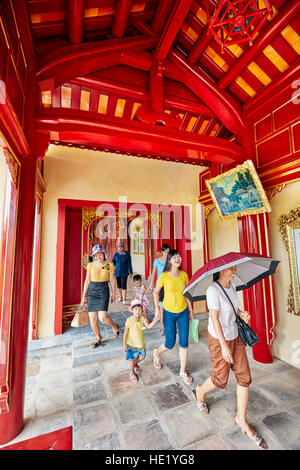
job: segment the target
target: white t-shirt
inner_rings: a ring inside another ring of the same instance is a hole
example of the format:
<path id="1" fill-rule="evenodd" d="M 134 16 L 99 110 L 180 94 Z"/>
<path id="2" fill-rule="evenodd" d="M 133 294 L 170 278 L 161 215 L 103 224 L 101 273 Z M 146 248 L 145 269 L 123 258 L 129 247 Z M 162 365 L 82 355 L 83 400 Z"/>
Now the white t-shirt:
<path id="1" fill-rule="evenodd" d="M 236 323 L 236 319 L 235 314 L 230 303 L 228 299 L 220 287 L 215 282 L 209 286 L 206 292 L 206 297 L 207 301 L 208 309 L 219 311 L 219 321 L 221 325 L 226 342 L 235 339 L 238 335 L 238 329 Z M 230 288 L 224 288 L 227 294 L 230 298 L 235 308 L 236 313 L 239 307 L 239 302 L 236 293 L 235 288 L 233 283 Z M 212 321 L 209 316 L 208 329 L 209 333 L 215 338 L 218 338 L 214 330 Z"/>

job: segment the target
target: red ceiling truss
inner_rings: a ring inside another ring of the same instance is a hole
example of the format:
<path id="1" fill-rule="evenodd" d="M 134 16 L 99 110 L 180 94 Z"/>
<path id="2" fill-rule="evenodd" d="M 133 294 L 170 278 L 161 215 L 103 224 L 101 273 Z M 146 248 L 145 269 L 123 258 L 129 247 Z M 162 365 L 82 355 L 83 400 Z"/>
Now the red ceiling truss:
<path id="1" fill-rule="evenodd" d="M 36 116 L 36 126 L 42 137 L 53 141 L 115 151 L 202 165 L 208 165 L 214 162 L 230 164 L 244 160 L 247 155 L 247 130 L 245 110 L 252 100 L 256 100 L 284 74 L 299 67 L 300 4 L 298 0 L 276 0 L 249 2 L 269 10 L 264 16 L 264 24 L 254 17 L 255 9 L 253 5 L 252 45 L 243 41 L 220 43 L 218 35 L 213 34 L 210 22 L 222 2 L 211 0 L 104 0 L 55 0 L 48 2 L 41 0 L 24 0 L 27 6 L 37 59 L 37 78 L 40 88 L 40 109 Z"/>

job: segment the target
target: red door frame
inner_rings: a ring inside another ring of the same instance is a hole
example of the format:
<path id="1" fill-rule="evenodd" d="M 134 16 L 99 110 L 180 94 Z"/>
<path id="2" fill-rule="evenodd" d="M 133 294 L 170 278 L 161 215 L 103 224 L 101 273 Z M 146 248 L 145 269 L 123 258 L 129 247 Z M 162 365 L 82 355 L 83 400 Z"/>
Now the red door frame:
<path id="1" fill-rule="evenodd" d="M 63 306 L 63 291 L 64 269 L 65 236 L 66 207 L 97 207 L 103 202 L 95 201 L 78 200 L 70 199 L 59 199 L 58 204 L 57 242 L 56 253 L 56 277 L 55 300 L 55 309 L 54 332 L 55 335 L 62 334 Z M 151 240 L 145 238 L 145 270 L 146 278 L 150 275 L 153 255 L 151 257 Z M 183 251 L 184 245 L 182 242 L 180 248 L 182 252 L 183 262 L 183 266 L 187 271 L 189 276 L 191 276 L 191 250 Z M 117 208 L 118 203 L 114 202 L 105 201 L 105 204 L 110 204 Z M 151 211 L 151 203 L 145 203 L 144 205 L 148 211 Z M 171 226 L 171 234 L 174 234 L 174 227 Z M 127 202 L 128 207 L 136 203 Z M 178 240 L 174 240 L 174 247 L 175 247 Z M 175 217 L 170 217 L 173 222 Z M 155 248 L 159 244 L 155 242 Z M 171 216 L 174 215 L 171 211 Z M 182 208 L 185 206 L 178 206 Z"/>

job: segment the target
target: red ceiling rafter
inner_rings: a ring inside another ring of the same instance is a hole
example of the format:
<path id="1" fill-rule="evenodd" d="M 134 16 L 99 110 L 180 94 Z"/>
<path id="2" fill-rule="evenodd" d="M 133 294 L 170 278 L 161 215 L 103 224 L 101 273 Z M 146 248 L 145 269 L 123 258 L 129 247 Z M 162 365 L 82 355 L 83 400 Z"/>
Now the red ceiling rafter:
<path id="1" fill-rule="evenodd" d="M 233 144 L 218 138 L 207 136 L 195 135 L 188 132 L 179 132 L 175 129 L 163 127 L 132 121 L 121 120 L 110 116 L 88 113 L 71 109 L 49 109 L 37 110 L 35 121 L 35 128 L 40 131 L 50 131 L 51 140 L 58 140 L 77 143 L 84 142 L 89 145 L 107 146 L 126 151 L 149 153 L 154 156 L 164 155 L 173 159 L 188 160 L 189 158 L 198 159 L 200 164 L 205 160 L 229 164 L 242 161 L 244 157 L 244 151 L 239 145 Z"/>
<path id="2" fill-rule="evenodd" d="M 170 54 L 170 62 L 166 63 L 166 76 L 178 80 L 184 81 L 185 85 L 197 95 L 206 105 L 210 107 L 217 117 L 223 122 L 227 129 L 234 133 L 239 135 L 244 132 L 244 124 L 240 108 L 234 100 L 222 90 L 207 76 L 199 69 L 197 69 L 189 64 L 183 56 L 179 52 L 172 51 Z"/>
<path id="3" fill-rule="evenodd" d="M 68 24 L 68 38 L 71 43 L 78 44 L 82 42 L 83 32 L 83 24 L 84 12 L 85 0 L 67 0 Z"/>
<path id="4" fill-rule="evenodd" d="M 152 21 L 151 27 L 154 32 L 161 32 L 169 15 L 170 15 L 171 9 L 173 6 L 174 0 L 159 0 L 157 8 L 154 17 Z"/>
<path id="5" fill-rule="evenodd" d="M 127 23 L 129 16 L 132 3 L 132 0 L 117 0 L 116 3 L 116 8 L 113 20 L 112 32 L 112 36 L 116 38 L 120 38 L 124 35 Z"/>
<path id="6" fill-rule="evenodd" d="M 55 50 L 47 55 L 40 58 L 40 65 L 37 72 L 37 78 L 39 82 L 49 79 L 53 79 L 56 87 L 74 78 L 105 68 L 111 67 L 119 64 L 122 52 L 126 52 L 131 50 L 136 51 L 140 49 L 149 48 L 153 47 L 157 42 L 156 38 L 152 37 L 138 36 L 138 37 L 107 40 L 63 47 L 59 50 Z"/>
<path id="7" fill-rule="evenodd" d="M 219 86 L 222 88 L 226 88 L 239 74 L 242 70 L 246 68 L 249 63 L 254 60 L 259 53 L 269 44 L 300 11 L 300 0 L 289 0 L 283 10 L 270 22 L 272 23 L 266 25 L 262 28 L 258 37 L 242 56 L 235 63 L 219 81 Z"/>

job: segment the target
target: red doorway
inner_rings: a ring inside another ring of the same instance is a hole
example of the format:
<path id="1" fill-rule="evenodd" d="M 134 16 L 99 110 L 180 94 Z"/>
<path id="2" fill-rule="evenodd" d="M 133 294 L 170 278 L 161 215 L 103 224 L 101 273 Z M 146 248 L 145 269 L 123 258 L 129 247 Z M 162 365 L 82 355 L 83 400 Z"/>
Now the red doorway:
<path id="1" fill-rule="evenodd" d="M 95 244 L 99 243 L 103 245 L 106 251 L 108 260 L 111 260 L 117 249 L 118 240 L 123 240 L 128 251 L 132 251 L 132 246 L 127 226 L 135 219 L 144 220 L 140 226 L 143 234 L 139 242 L 139 249 L 143 251 L 144 261 L 144 273 L 146 281 L 150 276 L 153 262 L 157 255 L 162 243 L 167 243 L 181 252 L 183 269 L 191 276 L 191 250 L 186 248 L 186 242 L 189 242 L 189 214 L 186 207 L 149 204 L 142 204 L 126 203 L 126 208 L 122 203 L 74 200 L 58 200 L 58 226 L 57 243 L 55 321 L 55 334 L 61 334 L 63 330 L 63 323 L 71 323 L 74 313 L 74 309 L 80 302 L 82 293 L 86 267 L 91 258 L 92 248 Z M 188 212 L 188 224 L 185 219 Z"/>

